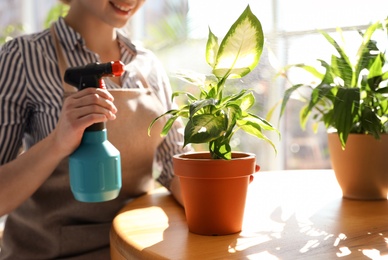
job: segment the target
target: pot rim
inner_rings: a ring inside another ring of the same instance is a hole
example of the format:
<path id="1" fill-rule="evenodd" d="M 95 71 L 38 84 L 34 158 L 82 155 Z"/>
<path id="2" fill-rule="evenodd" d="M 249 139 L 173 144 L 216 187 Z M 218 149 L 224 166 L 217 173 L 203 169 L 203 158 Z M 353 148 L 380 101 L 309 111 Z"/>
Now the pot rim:
<path id="1" fill-rule="evenodd" d="M 381 138 L 377 139 L 371 134 L 359 133 L 350 133 L 349 132 L 347 144 L 350 141 L 348 140 L 357 139 L 361 139 L 365 138 L 372 141 L 381 141 L 383 138 L 384 140 L 388 139 L 388 133 L 380 133 L 380 137 Z M 328 132 L 327 135 L 329 139 L 332 138 L 338 138 L 339 140 L 338 133 L 339 132 Z"/>
<path id="2" fill-rule="evenodd" d="M 247 152 L 232 152 L 232 158 L 231 160 L 207 158 L 210 155 L 210 152 L 202 151 L 198 151 L 194 152 L 190 152 L 173 155 L 173 159 L 174 158 L 181 160 L 189 160 L 208 161 L 232 161 L 237 159 L 241 160 L 242 159 L 249 159 L 254 158 L 257 156 L 253 153 Z M 202 157 L 207 157 L 205 158 Z"/>
<path id="3" fill-rule="evenodd" d="M 174 171 L 175 175 L 184 178 L 216 179 L 223 178 L 221 179 L 247 177 L 255 172 L 256 158 L 255 154 L 242 152 L 234 152 L 231 154 L 235 156 L 235 158 L 230 160 L 218 159 L 210 159 L 210 152 L 192 152 L 188 153 L 178 154 L 173 157 Z"/>

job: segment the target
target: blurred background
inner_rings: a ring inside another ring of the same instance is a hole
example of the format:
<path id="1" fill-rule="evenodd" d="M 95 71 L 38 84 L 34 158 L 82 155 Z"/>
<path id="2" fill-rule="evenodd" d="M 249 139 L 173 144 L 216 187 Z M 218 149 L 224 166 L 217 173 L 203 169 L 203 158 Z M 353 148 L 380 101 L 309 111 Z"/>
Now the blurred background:
<path id="1" fill-rule="evenodd" d="M 329 60 L 333 51 L 316 29 L 335 33 L 337 27 L 342 27 L 349 48 L 356 48 L 359 44 L 356 29 L 362 29 L 371 23 L 387 16 L 388 0 L 328 0 L 324 1 L 298 0 L 181 0 L 146 0 L 145 7 L 122 29 L 127 32 L 132 40 L 154 51 L 161 60 L 169 76 L 174 90 L 192 87 L 174 78 L 174 73 L 181 69 L 189 69 L 205 73 L 209 72 L 209 67 L 205 61 L 205 48 L 209 26 L 217 37 L 221 40 L 229 28 L 249 3 L 253 13 L 260 19 L 266 38 L 266 47 L 258 67 L 247 77 L 234 81 L 229 90 L 241 87 L 253 89 L 259 103 L 254 112 L 264 117 L 281 100 L 284 90 L 291 85 L 282 78 L 275 76 L 281 67 L 291 63 L 315 63 L 317 58 Z M 242 150 L 255 153 L 257 157 L 257 162 L 263 170 L 331 168 L 328 156 L 326 130 L 321 126 L 316 134 L 312 130 L 311 125 L 307 125 L 306 130 L 302 130 L 299 123 L 299 110 L 302 105 L 295 100 L 288 106 L 284 117 L 278 122 L 278 109 L 274 111 L 270 121 L 281 131 L 281 140 L 275 135 L 271 137 L 276 143 L 278 150 L 277 156 L 268 144 L 242 133 L 237 133 L 232 143 L 235 150 Z M 0 45 L 11 38 L 22 34 L 33 33 L 45 28 L 60 15 L 66 13 L 67 8 L 55 0 L 0 0 Z M 298 80 L 306 75 L 291 74 L 288 78 Z"/>

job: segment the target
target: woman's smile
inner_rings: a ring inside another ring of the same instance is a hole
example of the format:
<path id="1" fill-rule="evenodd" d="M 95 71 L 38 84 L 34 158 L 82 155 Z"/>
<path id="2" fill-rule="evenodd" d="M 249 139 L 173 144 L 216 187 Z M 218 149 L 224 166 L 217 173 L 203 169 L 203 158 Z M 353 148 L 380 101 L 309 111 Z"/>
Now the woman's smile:
<path id="1" fill-rule="evenodd" d="M 132 6 L 121 2 L 119 3 L 111 1 L 110 2 L 111 6 L 117 11 L 115 12 L 118 12 L 122 14 L 129 14 L 129 13 L 133 8 Z"/>

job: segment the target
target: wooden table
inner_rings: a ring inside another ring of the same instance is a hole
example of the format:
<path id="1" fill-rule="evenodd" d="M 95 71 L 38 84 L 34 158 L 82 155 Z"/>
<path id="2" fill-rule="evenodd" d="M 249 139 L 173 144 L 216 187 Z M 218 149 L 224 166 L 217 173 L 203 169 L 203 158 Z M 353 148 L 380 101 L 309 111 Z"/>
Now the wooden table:
<path id="1" fill-rule="evenodd" d="M 303 170 L 297 171 L 262 172 L 256 173 L 254 181 L 250 184 L 242 232 L 226 236 L 201 236 L 188 232 L 184 211 L 165 189 L 157 189 L 151 194 L 138 198 L 124 207 L 114 220 L 111 232 L 111 245 L 112 259 L 306 259 L 376 259 L 380 256 L 388 257 L 388 201 L 359 201 L 343 199 L 341 191 L 331 170 Z"/>

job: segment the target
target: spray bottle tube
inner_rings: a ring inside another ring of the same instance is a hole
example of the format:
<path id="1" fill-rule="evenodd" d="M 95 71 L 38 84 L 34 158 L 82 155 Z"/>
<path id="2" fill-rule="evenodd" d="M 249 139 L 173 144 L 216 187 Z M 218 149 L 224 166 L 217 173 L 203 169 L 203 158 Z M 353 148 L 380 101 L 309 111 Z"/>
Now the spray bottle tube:
<path id="1" fill-rule="evenodd" d="M 87 128 L 84 132 L 80 146 L 69 156 L 70 186 L 73 194 L 76 199 L 83 202 L 101 202 L 115 199 L 118 195 L 121 189 L 122 184 L 121 179 L 121 165 L 120 152 L 108 141 L 105 123 L 96 123 Z M 118 61 L 106 63 L 94 63 L 79 67 L 70 68 L 66 70 L 64 79 L 67 83 L 76 87 L 80 90 L 89 87 L 93 87 L 97 88 L 103 86 L 102 77 L 113 76 L 120 76 L 124 70 L 124 64 Z"/>

